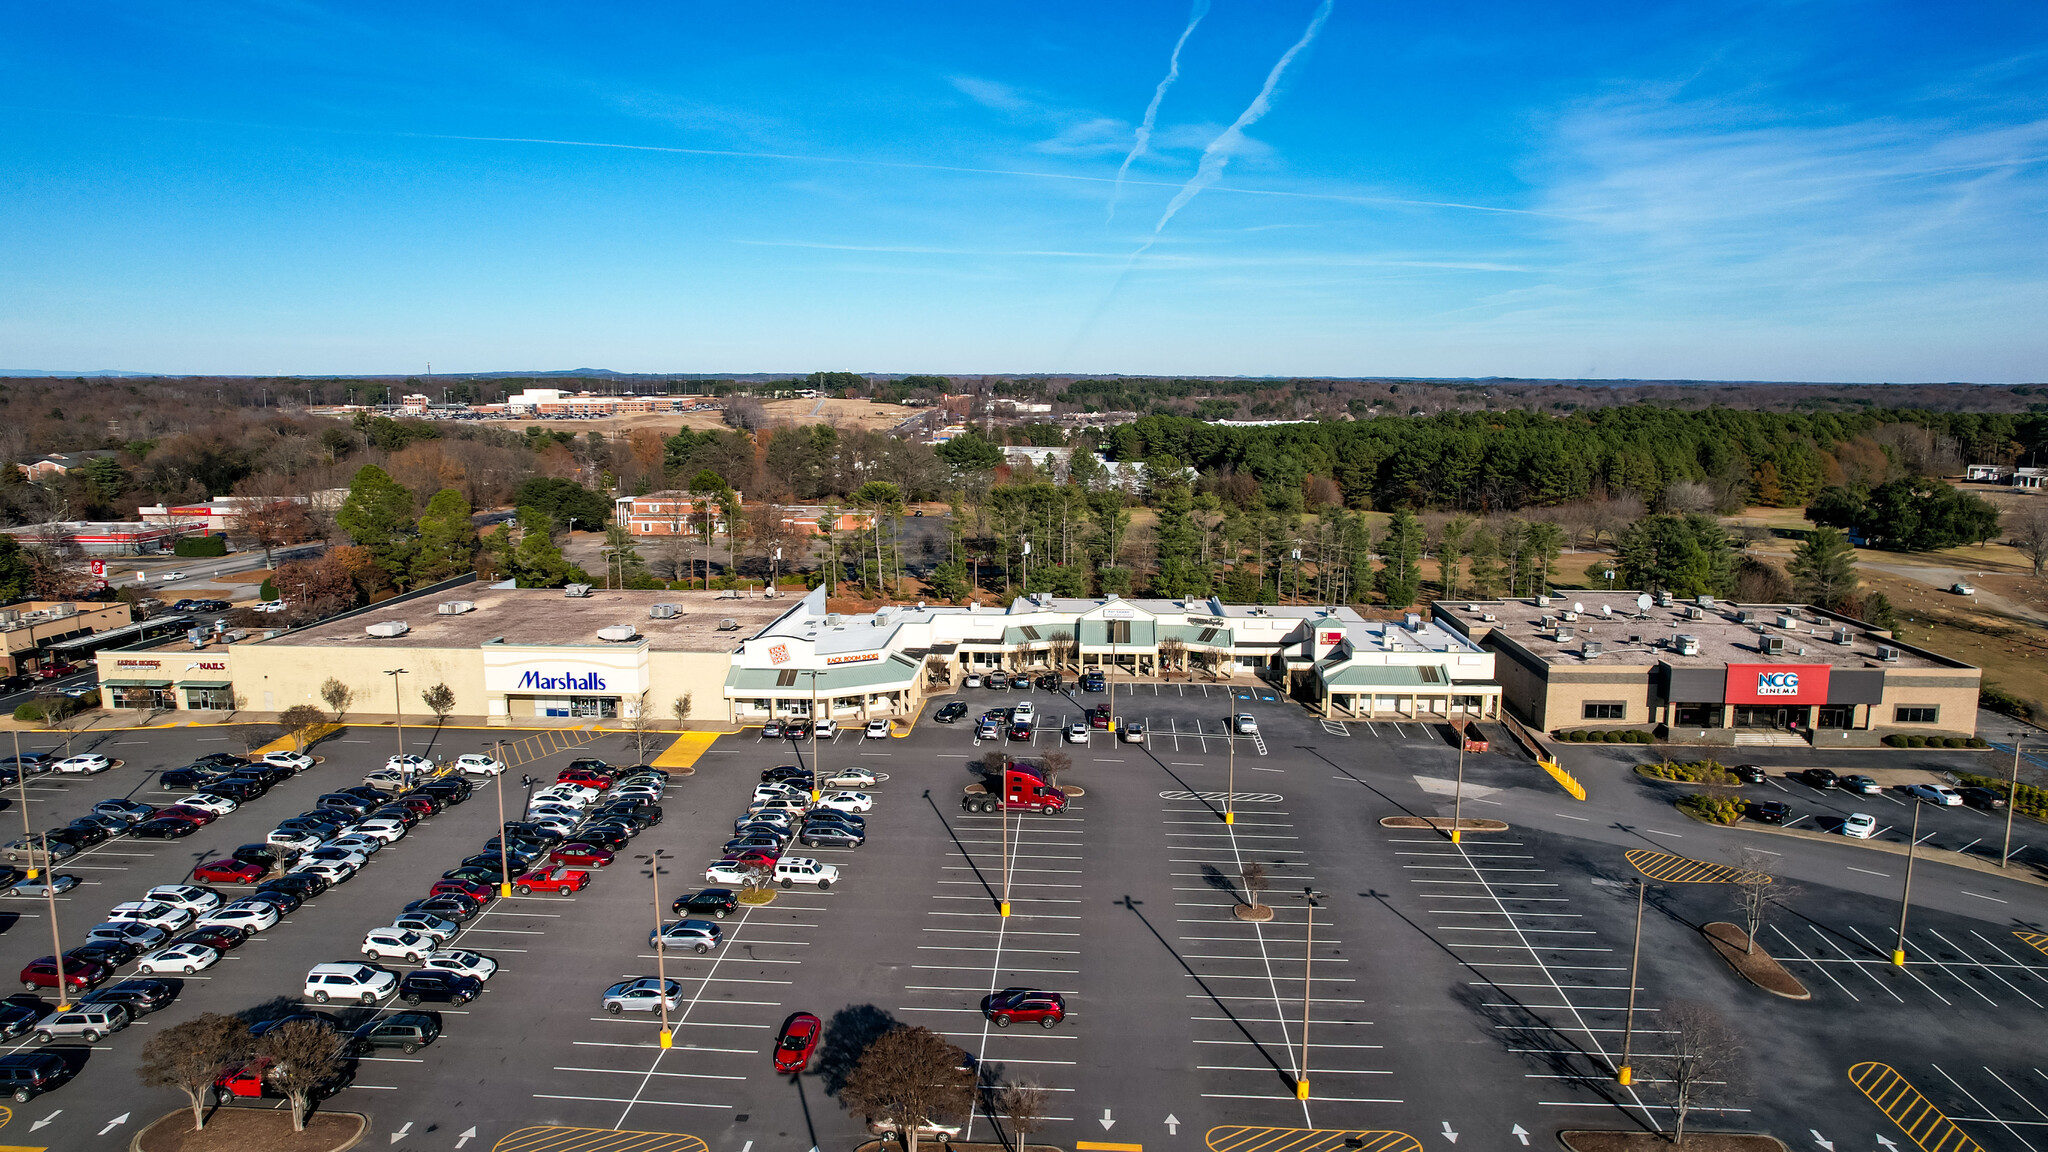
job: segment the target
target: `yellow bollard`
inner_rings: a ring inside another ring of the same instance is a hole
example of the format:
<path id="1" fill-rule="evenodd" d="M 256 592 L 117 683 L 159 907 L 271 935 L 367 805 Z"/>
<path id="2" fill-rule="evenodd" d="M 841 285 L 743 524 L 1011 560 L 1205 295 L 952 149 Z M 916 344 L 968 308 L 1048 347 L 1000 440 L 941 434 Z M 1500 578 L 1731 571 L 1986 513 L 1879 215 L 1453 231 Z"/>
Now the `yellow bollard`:
<path id="1" fill-rule="evenodd" d="M 1234 811 L 1227 811 L 1225 814 L 1225 824 L 1234 824 Z"/>
<path id="2" fill-rule="evenodd" d="M 1006 900 L 1000 902 L 1000 916 L 1006 918 L 1010 915 L 1010 902 Z"/>
<path id="3" fill-rule="evenodd" d="M 673 1031 L 668 1029 L 663 1029 L 659 1035 L 659 1046 L 664 1049 L 672 1048 L 673 1044 Z"/>
<path id="4" fill-rule="evenodd" d="M 1455 827 L 1451 831 L 1450 835 L 1451 843 L 1456 844 L 1461 843 L 1461 830 Z"/>
<path id="5" fill-rule="evenodd" d="M 1298 1079 L 1296 1082 L 1296 1098 L 1300 1101 L 1307 1101 L 1309 1098 L 1309 1081 L 1305 1079 Z"/>
<path id="6" fill-rule="evenodd" d="M 1617 1071 L 1617 1084 L 1624 1086 L 1629 1086 L 1632 1082 L 1632 1067 L 1623 1064 Z"/>
<path id="7" fill-rule="evenodd" d="M 1906 963 L 1906 952 L 1902 949 L 1893 951 L 1892 958 L 1893 965 L 1903 968 Z"/>
<path id="8" fill-rule="evenodd" d="M 512 885 L 508 882 L 500 884 L 500 892 L 501 898 L 510 898 L 513 894 L 512 889 Z"/>

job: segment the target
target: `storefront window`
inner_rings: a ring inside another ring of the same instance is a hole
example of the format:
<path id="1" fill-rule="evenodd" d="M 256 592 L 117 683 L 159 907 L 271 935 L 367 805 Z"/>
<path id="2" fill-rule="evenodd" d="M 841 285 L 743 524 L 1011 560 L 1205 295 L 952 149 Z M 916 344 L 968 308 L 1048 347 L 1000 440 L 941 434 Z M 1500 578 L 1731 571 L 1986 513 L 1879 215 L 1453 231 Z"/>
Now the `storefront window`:
<path id="1" fill-rule="evenodd" d="M 195 710 L 230 710 L 234 708 L 232 688 L 186 688 L 187 708 Z"/>
<path id="2" fill-rule="evenodd" d="M 1852 728 L 1854 723 L 1854 705 L 1831 705 L 1818 707 L 1816 722 L 1817 728 L 1846 730 Z"/>
<path id="3" fill-rule="evenodd" d="M 1724 704 L 1695 704 L 1679 703 L 1674 705 L 1675 725 L 1681 728 L 1717 728 L 1722 726 L 1724 711 Z"/>
<path id="4" fill-rule="evenodd" d="M 1765 705 L 1738 705 L 1735 710 L 1734 726 L 1745 728 L 1767 728 L 1786 729 L 1797 723 L 1804 724 L 1808 708 L 1801 706 Z"/>

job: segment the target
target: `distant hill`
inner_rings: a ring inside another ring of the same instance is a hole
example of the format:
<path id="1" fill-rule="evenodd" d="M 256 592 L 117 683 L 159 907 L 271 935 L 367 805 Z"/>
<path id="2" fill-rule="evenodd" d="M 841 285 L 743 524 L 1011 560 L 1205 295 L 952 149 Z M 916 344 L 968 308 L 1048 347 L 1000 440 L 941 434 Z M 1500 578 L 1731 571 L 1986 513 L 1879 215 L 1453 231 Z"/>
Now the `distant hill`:
<path id="1" fill-rule="evenodd" d="M 109 377 L 148 377 L 161 375 L 157 373 L 137 372 L 105 369 L 72 371 L 62 370 L 10 370 L 0 369 L 0 378 L 46 378 Z"/>

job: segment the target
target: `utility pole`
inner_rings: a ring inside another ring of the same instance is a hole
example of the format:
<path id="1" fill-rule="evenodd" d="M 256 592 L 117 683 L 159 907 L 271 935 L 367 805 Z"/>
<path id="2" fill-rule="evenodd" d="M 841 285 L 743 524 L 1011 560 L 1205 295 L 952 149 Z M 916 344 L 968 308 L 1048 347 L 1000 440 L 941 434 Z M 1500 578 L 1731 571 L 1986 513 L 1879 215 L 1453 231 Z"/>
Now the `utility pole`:
<path id="1" fill-rule="evenodd" d="M 1307 932 L 1304 961 L 1304 988 L 1300 1058 L 1295 1083 L 1297 1101 L 1309 1100 L 1309 1080 L 1308 1076 L 1310 1007 L 1312 1001 L 1310 980 L 1312 960 L 1314 910 L 1319 906 L 1318 901 L 1327 898 L 1326 894 L 1305 885 L 1299 898 L 1307 903 Z"/>
<path id="2" fill-rule="evenodd" d="M 1910 900 L 1911 883 L 1918 840 L 1917 832 L 1920 815 L 1921 802 L 1916 798 L 1914 802 L 1914 817 L 1909 842 L 1908 860 L 1905 873 L 1896 946 L 1892 957 L 1894 965 L 1903 968 L 1906 963 L 1906 926 Z"/>
<path id="3" fill-rule="evenodd" d="M 662 927 L 662 909 L 659 893 L 659 876 L 662 872 L 661 863 L 670 857 L 665 849 L 655 849 L 650 853 L 637 856 L 640 861 L 647 865 L 653 888 L 655 936 L 659 1001 L 662 1021 L 659 1042 L 661 1048 L 665 1049 L 673 1047 L 673 1033 L 668 1014 L 668 990 L 665 975 L 665 946 L 661 939 Z"/>
<path id="4" fill-rule="evenodd" d="M 400 676 L 409 673 L 405 668 L 385 670 L 385 674 L 391 677 L 394 689 L 395 723 L 398 745 L 397 749 L 400 769 L 407 789 L 411 788 L 411 773 L 410 762 L 405 759 L 405 750 L 402 721 L 402 696 Z"/>
<path id="5" fill-rule="evenodd" d="M 1635 922 L 1635 933 L 1630 970 L 1629 997 L 1625 1024 L 1624 1045 L 1620 1065 L 1617 1070 L 1617 1082 L 1625 1087 L 1632 1083 L 1632 1070 L 1631 1059 L 1633 1022 L 1636 1000 L 1644 901 L 1645 881 L 1638 879 L 1638 899 Z"/>
<path id="6" fill-rule="evenodd" d="M 504 762 L 504 741 L 500 739 L 493 742 L 494 752 L 493 758 L 498 766 L 494 791 L 496 796 L 498 823 L 498 837 L 500 841 L 501 881 L 501 898 L 510 898 L 512 891 L 509 870 L 509 836 L 505 827 L 503 801 L 503 789 L 506 766 Z"/>

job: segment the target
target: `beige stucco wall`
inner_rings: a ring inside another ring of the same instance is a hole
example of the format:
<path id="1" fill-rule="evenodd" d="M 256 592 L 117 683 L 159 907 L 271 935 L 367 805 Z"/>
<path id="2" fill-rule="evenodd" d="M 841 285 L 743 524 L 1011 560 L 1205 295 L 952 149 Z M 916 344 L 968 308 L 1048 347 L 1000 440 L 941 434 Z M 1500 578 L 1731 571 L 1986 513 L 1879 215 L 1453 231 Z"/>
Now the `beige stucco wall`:
<path id="1" fill-rule="evenodd" d="M 255 643 L 234 646 L 231 653 L 231 677 L 250 710 L 272 712 L 303 704 L 327 708 L 319 693 L 328 678 L 338 679 L 354 691 L 353 711 L 387 715 L 394 709 L 393 678 L 384 674 L 386 669 L 403 668 L 402 711 L 405 715 L 431 716 L 419 694 L 436 684 L 446 683 L 456 695 L 455 715 L 480 716 L 486 713 L 481 654 L 476 648 L 446 649 L 385 647 L 323 648 Z"/>

